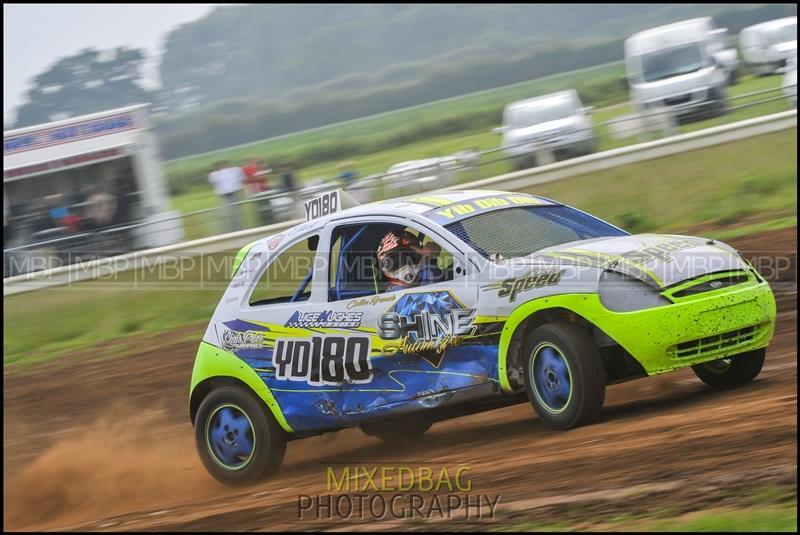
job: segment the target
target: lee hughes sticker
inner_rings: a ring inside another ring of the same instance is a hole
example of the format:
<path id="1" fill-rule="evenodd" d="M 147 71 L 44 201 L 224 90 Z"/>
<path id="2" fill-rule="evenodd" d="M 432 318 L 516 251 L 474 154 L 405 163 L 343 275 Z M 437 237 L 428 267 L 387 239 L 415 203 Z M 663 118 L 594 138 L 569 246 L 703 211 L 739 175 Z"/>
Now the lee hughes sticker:
<path id="1" fill-rule="evenodd" d="M 301 328 L 356 328 L 360 326 L 362 321 L 363 312 L 339 312 L 330 310 L 321 312 L 295 312 L 285 324 L 286 327 Z"/>
<path id="2" fill-rule="evenodd" d="M 498 298 L 509 297 L 509 302 L 514 302 L 519 293 L 525 291 L 546 286 L 553 286 L 558 284 L 566 270 L 532 270 L 522 276 L 515 278 L 506 279 L 500 282 L 493 283 L 483 286 L 483 290 L 498 290 Z"/>
<path id="3" fill-rule="evenodd" d="M 371 363 L 369 359 L 371 344 L 370 337 L 318 336 L 313 336 L 311 338 L 285 339 L 277 340 L 273 354 L 273 364 L 276 370 L 276 378 L 291 381 L 305 382 L 313 386 L 367 383 L 373 379 Z"/>
<path id="4" fill-rule="evenodd" d="M 264 348 L 264 338 L 262 334 L 250 331 L 244 332 L 225 329 L 222 334 L 222 341 L 223 349 L 231 351 L 250 349 L 260 349 Z"/>

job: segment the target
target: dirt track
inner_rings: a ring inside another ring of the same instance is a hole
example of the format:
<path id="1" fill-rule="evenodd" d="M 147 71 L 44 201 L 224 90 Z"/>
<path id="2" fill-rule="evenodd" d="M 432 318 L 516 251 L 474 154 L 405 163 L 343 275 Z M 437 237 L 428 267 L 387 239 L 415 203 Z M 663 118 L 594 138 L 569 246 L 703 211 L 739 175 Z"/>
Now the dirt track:
<path id="1" fill-rule="evenodd" d="M 796 293 L 787 293 L 790 281 L 780 286 L 779 322 L 764 370 L 754 383 L 719 393 L 708 389 L 688 370 L 609 387 L 601 422 L 566 432 L 549 431 L 536 418 L 528 403 L 438 424 L 411 449 L 384 444 L 353 429 L 290 443 L 284 466 L 274 479 L 252 488 L 232 490 L 214 482 L 198 462 L 185 405 L 196 342 L 172 342 L 197 332 L 198 341 L 204 326 L 195 326 L 141 339 L 142 352 L 105 359 L 102 346 L 75 356 L 73 365 L 62 368 L 54 365 L 28 373 L 5 373 L 4 405 L 5 529 L 175 529 L 179 530 L 332 529 L 357 526 L 339 521 L 298 521 L 298 494 L 326 494 L 325 467 L 332 463 L 457 467 L 469 463 L 473 494 L 501 495 L 496 519 L 411 524 L 370 524 L 371 529 L 497 527 L 529 520 L 552 522 L 598 520 L 618 512 L 691 511 L 714 505 L 740 504 L 766 485 L 778 486 L 796 494 L 797 419 Z M 745 252 L 796 251 L 796 228 L 731 242 Z"/>

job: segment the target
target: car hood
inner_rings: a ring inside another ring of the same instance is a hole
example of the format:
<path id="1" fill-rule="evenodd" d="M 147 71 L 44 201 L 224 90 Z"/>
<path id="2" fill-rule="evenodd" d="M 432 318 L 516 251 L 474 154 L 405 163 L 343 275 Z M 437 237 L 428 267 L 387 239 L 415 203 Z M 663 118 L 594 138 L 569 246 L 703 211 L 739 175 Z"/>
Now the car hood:
<path id="1" fill-rule="evenodd" d="M 544 249 L 526 257 L 514 259 L 512 263 L 531 264 L 551 264 L 584 267 L 598 271 L 609 269 L 637 278 L 659 289 L 670 286 L 682 281 L 714 272 L 749 269 L 736 250 L 725 244 L 704 238 L 674 235 L 640 234 L 636 235 L 575 241 Z"/>

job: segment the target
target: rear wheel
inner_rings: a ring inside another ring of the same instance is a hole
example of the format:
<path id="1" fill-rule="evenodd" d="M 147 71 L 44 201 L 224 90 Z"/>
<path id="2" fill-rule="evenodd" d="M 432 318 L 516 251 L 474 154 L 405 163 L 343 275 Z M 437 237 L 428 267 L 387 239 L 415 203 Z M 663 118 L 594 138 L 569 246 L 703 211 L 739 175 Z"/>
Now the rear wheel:
<path id="1" fill-rule="evenodd" d="M 373 436 L 387 442 L 397 443 L 398 442 L 405 442 L 421 436 L 430 429 L 433 423 L 430 419 L 421 414 L 415 414 L 404 417 L 361 424 L 360 427 L 363 432 L 369 436 Z"/>
<path id="2" fill-rule="evenodd" d="M 601 358 L 589 335 L 578 327 L 565 322 L 558 322 L 537 327 L 529 336 L 526 342 L 523 362 L 527 394 L 539 418 L 548 426 L 558 429 L 566 429 L 589 423 L 599 415 L 603 405 L 605 393 L 605 374 Z"/>
<path id="3" fill-rule="evenodd" d="M 202 462 L 211 475 L 219 481 L 228 485 L 239 485 L 252 483 L 277 471 L 284 457 L 286 445 L 285 432 L 255 396 L 239 387 L 227 386 L 213 390 L 200 404 L 195 421 L 195 432 L 196 446 Z"/>
<path id="4" fill-rule="evenodd" d="M 713 387 L 726 387 L 738 385 L 751 381 L 760 373 L 765 359 L 766 348 L 747 352 L 727 358 L 699 364 L 692 366 L 694 373 L 704 382 Z"/>

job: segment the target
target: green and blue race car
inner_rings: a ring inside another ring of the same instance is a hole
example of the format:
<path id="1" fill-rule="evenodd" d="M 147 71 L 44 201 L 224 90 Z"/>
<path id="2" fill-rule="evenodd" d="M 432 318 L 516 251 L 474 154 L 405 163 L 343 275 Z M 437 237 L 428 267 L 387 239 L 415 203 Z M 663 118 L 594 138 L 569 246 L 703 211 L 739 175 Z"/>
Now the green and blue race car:
<path id="1" fill-rule="evenodd" d="M 194 364 L 189 402 L 199 455 L 212 476 L 228 484 L 250 483 L 277 470 L 290 440 L 355 426 L 386 441 L 405 441 L 421 435 L 436 421 L 528 401 L 544 424 L 561 430 L 592 422 L 602 410 L 607 385 L 691 366 L 701 380 L 716 388 L 743 383 L 759 375 L 774 328 L 777 308 L 769 285 L 738 251 L 714 239 L 654 234 L 633 235 L 577 209 L 534 195 L 496 191 L 451 191 L 356 206 L 338 189 L 306 203 L 307 221 L 280 234 L 260 239 L 244 247 L 236 257 L 232 279 L 209 323 Z"/>

